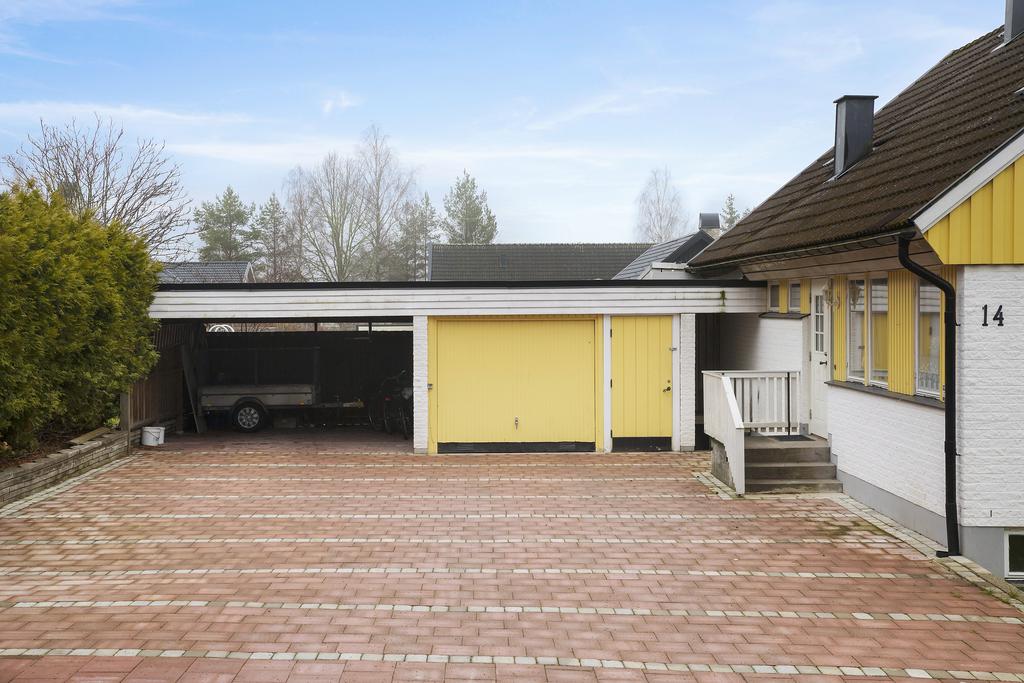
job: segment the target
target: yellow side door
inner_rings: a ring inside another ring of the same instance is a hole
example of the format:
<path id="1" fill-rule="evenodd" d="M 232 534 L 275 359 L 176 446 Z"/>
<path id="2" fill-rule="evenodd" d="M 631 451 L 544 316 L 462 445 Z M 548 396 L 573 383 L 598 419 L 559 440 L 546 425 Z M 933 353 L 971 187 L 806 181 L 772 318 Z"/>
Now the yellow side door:
<path id="1" fill-rule="evenodd" d="M 670 445 L 672 433 L 672 316 L 624 316 L 612 318 L 611 354 L 612 358 L 612 439 L 651 439 L 660 449 L 667 438 Z"/>
<path id="2" fill-rule="evenodd" d="M 596 442 L 595 414 L 595 321 L 591 319 L 442 320 L 436 322 L 436 367 L 432 373 L 437 435 L 436 440 L 443 451 L 446 444 L 490 444 Z"/>

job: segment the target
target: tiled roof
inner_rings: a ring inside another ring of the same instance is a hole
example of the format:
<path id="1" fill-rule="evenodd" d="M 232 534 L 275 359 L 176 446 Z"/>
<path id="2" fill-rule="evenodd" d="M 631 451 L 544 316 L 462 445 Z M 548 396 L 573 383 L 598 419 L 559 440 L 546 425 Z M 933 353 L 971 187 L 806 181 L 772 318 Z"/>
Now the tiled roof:
<path id="1" fill-rule="evenodd" d="M 645 243 L 623 243 L 529 244 L 514 244 L 470 245 L 435 244 L 430 247 L 430 281 L 485 281 L 576 280 L 609 279 L 652 245 Z"/>
<path id="2" fill-rule="evenodd" d="M 706 232 L 699 230 L 697 232 L 672 240 L 654 245 L 640 255 L 614 276 L 614 279 L 641 279 L 652 264 L 660 262 L 686 263 L 714 241 Z"/>
<path id="3" fill-rule="evenodd" d="M 1001 27 L 948 55 L 875 114 L 873 150 L 841 176 L 833 179 L 832 150 L 827 151 L 696 258 L 691 265 L 703 266 L 882 234 L 906 227 L 913 215 L 1024 127 L 1024 96 L 1017 94 L 1024 84 L 1024 35 L 1003 46 Z"/>
<path id="4" fill-rule="evenodd" d="M 250 261 L 212 261 L 208 262 L 188 261 L 186 262 L 163 262 L 159 278 L 160 284 L 177 283 L 197 284 L 218 283 L 235 283 L 246 282 L 251 268 Z"/>

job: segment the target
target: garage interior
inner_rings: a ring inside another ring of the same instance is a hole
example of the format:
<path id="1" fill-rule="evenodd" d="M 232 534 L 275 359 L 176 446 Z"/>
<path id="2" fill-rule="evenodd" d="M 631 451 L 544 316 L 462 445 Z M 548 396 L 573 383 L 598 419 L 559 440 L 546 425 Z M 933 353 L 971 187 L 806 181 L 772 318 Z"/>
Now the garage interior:
<path id="1" fill-rule="evenodd" d="M 136 383 L 129 395 L 131 425 L 163 424 L 176 433 L 328 431 L 340 440 L 385 441 L 396 451 L 412 451 L 412 384 L 413 352 L 411 319 L 382 319 L 230 323 L 212 322 L 176 323 L 162 326 L 155 339 L 161 359 L 147 378 Z"/>

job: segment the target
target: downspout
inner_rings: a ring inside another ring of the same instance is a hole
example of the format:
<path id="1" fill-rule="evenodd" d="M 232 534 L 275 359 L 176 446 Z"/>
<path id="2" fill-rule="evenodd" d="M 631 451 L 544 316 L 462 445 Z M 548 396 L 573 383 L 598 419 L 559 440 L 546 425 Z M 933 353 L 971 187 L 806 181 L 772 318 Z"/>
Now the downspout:
<path id="1" fill-rule="evenodd" d="M 957 460 L 956 441 L 957 435 L 956 412 L 956 292 L 952 284 L 910 259 L 909 246 L 916 233 L 900 233 L 898 245 L 898 259 L 904 268 L 943 291 L 945 307 L 943 340 L 945 348 L 944 369 L 945 373 L 944 410 L 945 432 L 944 448 L 945 462 L 945 510 L 947 541 L 947 550 L 936 552 L 939 557 L 957 556 L 961 555 L 957 497 Z"/>

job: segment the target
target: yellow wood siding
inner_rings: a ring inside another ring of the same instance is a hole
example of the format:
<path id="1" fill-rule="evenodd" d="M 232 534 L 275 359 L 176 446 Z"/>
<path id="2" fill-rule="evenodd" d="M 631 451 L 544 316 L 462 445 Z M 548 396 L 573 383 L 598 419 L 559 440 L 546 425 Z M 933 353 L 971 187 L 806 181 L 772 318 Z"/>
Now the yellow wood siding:
<path id="1" fill-rule="evenodd" d="M 811 312 L 811 279 L 802 279 L 800 282 L 800 313 L 808 316 Z"/>
<path id="2" fill-rule="evenodd" d="M 832 293 L 831 301 L 832 305 L 832 355 L 833 367 L 832 376 L 833 380 L 846 381 L 846 317 L 847 295 L 847 281 L 844 276 L 832 277 L 831 285 Z"/>
<path id="3" fill-rule="evenodd" d="M 783 313 L 787 313 L 789 310 L 789 280 L 779 280 L 779 303 L 778 312 Z"/>
<path id="4" fill-rule="evenodd" d="M 672 316 L 624 316 L 612 318 L 611 354 L 612 358 L 612 432 L 615 437 L 672 437 L 672 391 L 664 391 L 672 385 Z"/>
<path id="5" fill-rule="evenodd" d="M 1001 172 L 928 230 L 924 236 L 944 264 L 1024 264 L 1024 157 Z"/>
<path id="6" fill-rule="evenodd" d="M 441 319 L 428 321 L 430 404 L 430 450 L 436 453 L 437 443 L 494 442 L 597 442 L 599 432 L 597 401 L 599 374 L 597 320 L 590 318 L 554 319 L 548 318 L 522 319 Z"/>
<path id="7" fill-rule="evenodd" d="M 915 394 L 915 380 L 914 376 L 915 360 L 914 354 L 915 302 L 915 277 L 907 271 L 894 271 L 889 274 L 889 314 L 887 339 L 884 340 L 888 348 L 888 387 L 891 391 L 907 394 Z"/>

